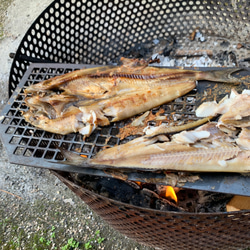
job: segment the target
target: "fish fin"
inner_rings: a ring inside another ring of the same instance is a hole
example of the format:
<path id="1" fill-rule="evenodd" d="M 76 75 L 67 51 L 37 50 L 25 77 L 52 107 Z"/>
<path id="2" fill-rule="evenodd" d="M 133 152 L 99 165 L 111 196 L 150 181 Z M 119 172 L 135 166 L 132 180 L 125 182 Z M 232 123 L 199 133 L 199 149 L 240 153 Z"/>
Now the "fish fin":
<path id="1" fill-rule="evenodd" d="M 66 159 L 66 160 L 61 162 L 61 163 L 71 165 L 78 166 L 88 164 L 89 160 L 90 159 L 81 156 L 75 153 L 74 153 L 62 148 L 63 147 L 58 147 L 58 148 L 62 154 Z"/>
<path id="2" fill-rule="evenodd" d="M 149 62 L 143 59 L 133 58 L 134 59 L 122 57 L 120 58 L 120 62 L 121 62 L 123 67 L 127 67 L 130 68 L 135 67 L 139 67 L 141 66 L 143 68 L 147 66 L 148 66 Z"/>
<path id="3" fill-rule="evenodd" d="M 240 83 L 240 78 L 234 77 L 231 75 L 234 73 L 245 69 L 241 68 L 230 68 L 228 69 L 214 70 L 210 71 L 206 71 L 200 72 L 198 81 L 199 80 L 207 80 L 217 82 L 234 83 Z"/>
<path id="4" fill-rule="evenodd" d="M 144 131 L 146 134 L 144 137 L 149 139 L 162 134 L 172 134 L 183 131 L 193 129 L 198 126 L 202 125 L 207 122 L 211 122 L 209 121 L 215 117 L 214 116 L 210 116 L 203 118 L 183 125 L 171 126 L 162 126 L 154 127 L 153 131 L 149 129 Z"/>

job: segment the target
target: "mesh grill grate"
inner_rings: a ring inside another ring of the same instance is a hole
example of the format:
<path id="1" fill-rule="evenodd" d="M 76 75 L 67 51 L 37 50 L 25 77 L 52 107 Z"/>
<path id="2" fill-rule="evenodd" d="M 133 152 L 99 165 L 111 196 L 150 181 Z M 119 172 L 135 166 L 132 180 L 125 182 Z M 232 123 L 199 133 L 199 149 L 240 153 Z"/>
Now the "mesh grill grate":
<path id="1" fill-rule="evenodd" d="M 19 87 L 14 93 L 3 111 L 3 118 L 0 122 L 4 132 L 2 135 L 9 152 L 10 160 L 13 163 L 20 163 L 31 166 L 48 167 L 52 164 L 41 161 L 38 165 L 33 162 L 33 159 L 42 159 L 55 161 L 64 159 L 56 147 L 62 147 L 68 150 L 87 155 L 89 157 L 93 156 L 105 146 L 113 146 L 120 143 L 120 139 L 116 136 L 119 131 L 119 127 L 124 126 L 124 122 L 115 123 L 109 126 L 98 128 L 84 141 L 81 135 L 77 133 L 65 135 L 54 134 L 35 128 L 24 120 L 22 116 L 22 112 L 28 110 L 24 103 L 24 89 L 31 84 L 34 84 L 57 75 L 63 74 L 82 67 L 79 65 L 46 64 L 46 66 L 42 64 L 33 64 L 28 70 L 19 85 Z M 175 102 L 161 106 L 165 109 L 165 114 L 170 114 L 174 109 L 177 114 L 178 121 L 185 120 L 186 115 L 196 120 L 194 110 L 197 90 L 195 90 L 185 97 L 178 98 Z M 155 108 L 153 112 L 157 112 L 159 109 Z M 122 140 L 124 144 L 129 139 Z"/>
<path id="2" fill-rule="evenodd" d="M 7 151 L 10 151 L 10 162 L 18 164 L 22 164 L 31 166 L 48 167 L 51 165 L 48 161 L 49 160 L 55 161 L 64 159 L 57 148 L 62 147 L 71 151 L 77 152 L 81 152 L 89 157 L 93 155 L 103 147 L 110 145 L 112 146 L 119 143 L 119 139 L 115 136 L 119 130 L 116 126 L 111 126 L 103 128 L 99 128 L 89 137 L 84 142 L 81 134 L 72 134 L 64 135 L 54 134 L 35 128 L 24 120 L 22 116 L 22 112 L 28 110 L 24 103 L 24 89 L 31 84 L 34 84 L 57 75 L 64 74 L 68 72 L 82 67 L 78 65 L 54 65 L 32 65 L 26 73 L 18 88 L 15 92 L 3 111 L 3 115 L 0 124 L 4 131 L 3 138 L 4 143 L 7 147 Z M 44 162 L 40 161 L 37 166 L 36 159 L 45 159 L 48 165 Z"/>
<path id="3" fill-rule="evenodd" d="M 164 1 L 156 1 L 152 0 L 144 1 L 130 0 L 120 1 L 116 0 L 112 1 L 104 0 L 100 1 L 74 0 L 59 0 L 53 2 L 37 19 L 30 28 L 23 39 L 17 51 L 16 56 L 13 62 L 9 82 L 9 93 L 11 94 L 14 90 L 24 74 L 30 62 L 48 62 L 83 64 L 107 64 L 116 60 L 137 43 L 145 42 L 167 37 L 172 36 L 178 39 L 178 44 L 184 47 L 188 47 L 187 38 L 195 28 L 200 27 L 202 31 L 208 35 L 222 37 L 228 39 L 232 38 L 236 41 L 241 42 L 249 42 L 249 36 L 250 18 L 249 13 L 250 9 L 248 1 L 234 1 L 228 0 L 210 1 L 199 0 L 195 1 L 191 0 L 179 1 L 174 0 Z"/>
<path id="4" fill-rule="evenodd" d="M 84 141 L 82 136 L 78 133 L 73 133 L 66 135 L 53 134 L 37 128 L 26 122 L 22 116 L 22 112 L 28 110 L 24 103 L 24 89 L 31 84 L 34 84 L 46 79 L 72 71 L 86 66 L 87 65 L 59 64 L 32 64 L 29 68 L 16 90 L 3 110 L 0 122 L 1 129 L 4 131 L 1 135 L 8 152 L 10 161 L 12 163 L 55 169 L 62 169 L 61 165 L 53 164 L 54 161 L 63 160 L 63 155 L 59 152 L 58 147 L 62 147 L 70 151 L 83 154 L 89 157 L 93 156 L 105 147 L 127 142 L 135 137 L 130 136 L 121 141 L 117 134 L 119 133 L 119 129 L 130 123 L 131 119 L 114 123 L 108 126 L 103 127 L 99 127 L 88 137 Z M 153 109 L 152 113 L 156 113 L 162 108 L 166 116 L 177 124 L 197 120 L 195 113 L 196 108 L 204 98 L 204 93 L 213 93 L 205 98 L 207 100 L 222 99 L 226 93 L 230 93 L 231 85 L 221 84 L 221 89 L 219 89 L 217 84 L 205 81 L 200 81 L 196 89 L 184 96 L 176 99 L 172 102 Z M 243 71 L 236 74 L 243 76 L 249 76 L 244 79 L 248 81 L 250 75 L 249 71 Z M 250 86 L 242 84 L 235 88 L 241 90 Z M 149 121 L 147 125 L 154 125 L 154 121 Z M 204 71 L 212 68 L 203 68 Z M 73 171 L 74 167 L 69 169 Z"/>

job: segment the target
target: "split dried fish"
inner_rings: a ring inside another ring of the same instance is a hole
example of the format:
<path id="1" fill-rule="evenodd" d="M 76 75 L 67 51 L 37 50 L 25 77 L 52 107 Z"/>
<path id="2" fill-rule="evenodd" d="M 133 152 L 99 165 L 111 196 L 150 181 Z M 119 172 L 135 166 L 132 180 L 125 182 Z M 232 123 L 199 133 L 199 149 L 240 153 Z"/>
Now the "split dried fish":
<path id="1" fill-rule="evenodd" d="M 26 121 L 37 127 L 53 133 L 66 134 L 73 132 L 79 132 L 85 136 L 89 136 L 97 126 L 103 126 L 108 125 L 112 122 L 119 121 L 141 113 L 170 101 L 187 93 L 196 87 L 196 81 L 201 80 L 234 83 L 240 81 L 230 75 L 240 69 L 231 69 L 207 72 L 177 69 L 150 67 L 143 61 L 127 59 L 123 59 L 123 66 L 108 66 L 79 70 L 49 79 L 34 85 L 29 86 L 25 91 L 26 97 L 25 102 L 29 109 L 29 111 L 22 113 Z"/>
<path id="2" fill-rule="evenodd" d="M 93 158 L 89 159 L 84 158 L 70 152 L 62 152 L 68 160 L 66 163 L 86 167 L 107 168 L 112 167 L 119 168 L 143 170 L 191 171 L 200 172 L 237 172 L 239 173 L 250 172 L 250 150 L 246 150 L 244 145 L 249 141 L 250 135 L 250 131 L 244 131 L 240 142 L 235 138 L 230 137 L 224 132 L 219 129 L 216 122 L 212 122 L 190 131 L 184 131 L 173 136 L 170 141 L 165 140 L 158 136 L 150 138 L 143 136 L 121 145 L 106 149 L 96 154 Z"/>

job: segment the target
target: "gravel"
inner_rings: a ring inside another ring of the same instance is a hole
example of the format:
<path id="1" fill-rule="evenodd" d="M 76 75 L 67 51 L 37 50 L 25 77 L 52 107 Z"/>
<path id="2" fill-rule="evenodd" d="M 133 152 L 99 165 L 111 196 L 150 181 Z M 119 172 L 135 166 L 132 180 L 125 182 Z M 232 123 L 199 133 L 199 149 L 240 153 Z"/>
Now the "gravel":
<path id="1" fill-rule="evenodd" d="M 3 145 L 0 141 L 0 219 L 0 249 L 70 249 L 70 246 L 76 249 L 141 249 L 146 250 L 153 249 L 141 245 L 127 238 L 111 228 L 97 215 L 54 176 L 48 170 L 10 164 L 5 150 Z M 0 112 L 8 99 L 8 81 L 9 73 L 12 61 L 8 54 L 16 51 L 24 34 L 35 19 L 52 1 L 48 0 L 33 1 L 27 0 L 16 0 L 8 1 L 4 0 L 0 2 L 0 52 L 1 56 L 0 79 Z"/>

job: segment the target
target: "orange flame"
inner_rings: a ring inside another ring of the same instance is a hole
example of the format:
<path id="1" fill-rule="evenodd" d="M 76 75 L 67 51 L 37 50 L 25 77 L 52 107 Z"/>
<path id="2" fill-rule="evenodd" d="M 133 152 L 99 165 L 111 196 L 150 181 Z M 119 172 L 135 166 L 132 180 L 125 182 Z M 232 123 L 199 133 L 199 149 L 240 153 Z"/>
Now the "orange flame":
<path id="1" fill-rule="evenodd" d="M 165 197 L 170 200 L 173 200 L 177 203 L 178 200 L 175 192 L 173 187 L 171 186 L 166 186 Z"/>
<path id="2" fill-rule="evenodd" d="M 135 181 L 136 184 L 141 188 L 142 188 L 142 182 L 138 181 Z"/>

